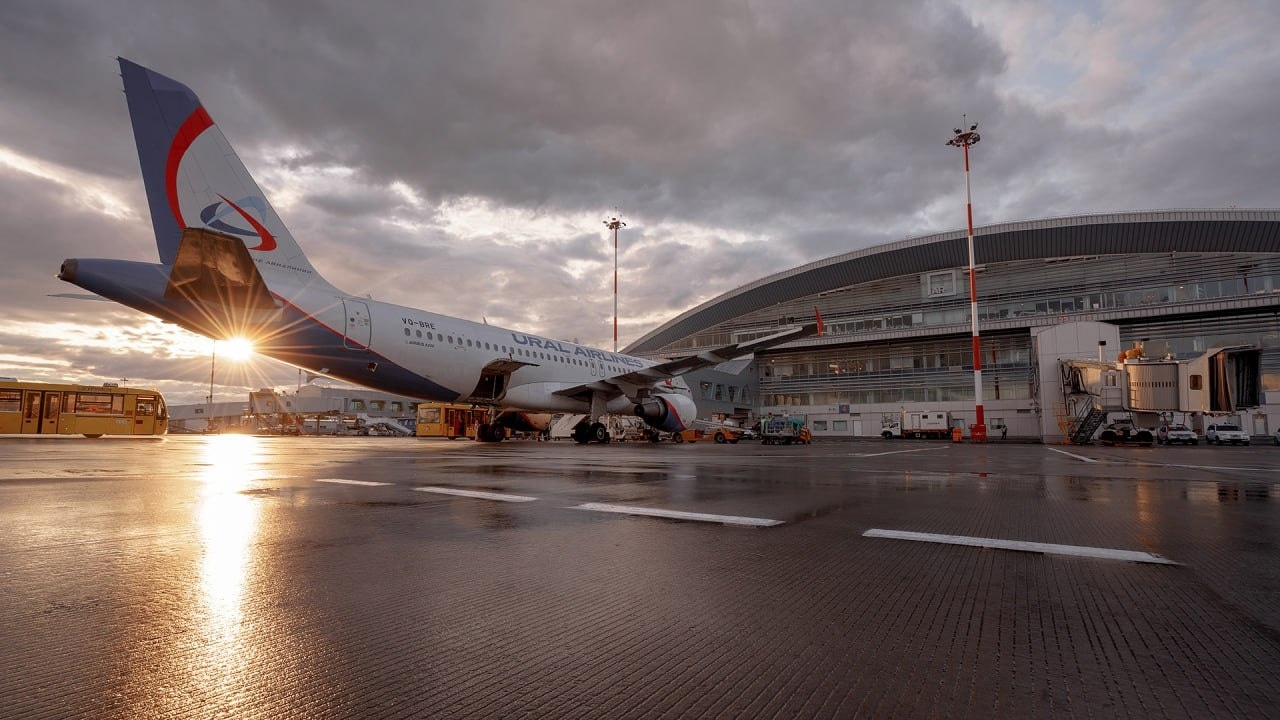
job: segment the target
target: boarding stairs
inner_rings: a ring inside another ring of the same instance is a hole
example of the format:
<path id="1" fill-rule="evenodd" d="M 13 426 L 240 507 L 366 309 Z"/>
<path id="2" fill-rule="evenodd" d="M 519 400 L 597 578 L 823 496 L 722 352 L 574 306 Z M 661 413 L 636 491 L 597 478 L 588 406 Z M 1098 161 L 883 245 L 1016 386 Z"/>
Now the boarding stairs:
<path id="1" fill-rule="evenodd" d="M 1076 416 L 1070 431 L 1070 443 L 1080 445 L 1089 444 L 1095 432 L 1105 421 L 1109 413 L 1099 404 L 1091 403 L 1083 405 L 1083 412 Z"/>

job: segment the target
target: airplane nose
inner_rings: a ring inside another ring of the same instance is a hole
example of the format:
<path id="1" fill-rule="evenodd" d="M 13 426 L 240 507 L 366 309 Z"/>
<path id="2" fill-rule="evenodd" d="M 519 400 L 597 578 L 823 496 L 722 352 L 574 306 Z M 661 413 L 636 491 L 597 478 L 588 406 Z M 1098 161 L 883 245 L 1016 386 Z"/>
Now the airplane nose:
<path id="1" fill-rule="evenodd" d="M 62 264 L 58 275 L 58 279 L 65 281 L 74 283 L 76 278 L 77 268 L 77 259 L 66 259 Z"/>

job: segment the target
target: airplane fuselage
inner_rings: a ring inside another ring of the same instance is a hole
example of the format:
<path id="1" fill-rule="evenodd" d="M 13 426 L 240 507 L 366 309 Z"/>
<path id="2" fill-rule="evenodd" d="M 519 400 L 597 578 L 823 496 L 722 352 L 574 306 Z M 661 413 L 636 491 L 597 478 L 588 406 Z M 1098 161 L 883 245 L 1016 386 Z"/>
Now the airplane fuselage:
<path id="1" fill-rule="evenodd" d="M 298 287 L 277 281 L 270 290 L 280 309 L 251 316 L 229 308 L 222 312 L 188 306 L 180 300 L 163 297 L 171 266 L 118 260 L 77 259 L 64 264 L 60 277 L 100 295 L 170 321 L 192 331 L 217 338 L 240 334 L 250 337 L 258 353 L 317 373 L 395 394 L 431 401 L 488 403 L 502 409 L 542 412 L 590 413 L 590 402 L 554 394 L 559 390 L 595 382 L 656 365 L 653 361 L 405 306 L 337 293 L 326 283 Z M 608 399 L 605 412 L 631 414 L 635 402 L 624 395 Z M 677 376 L 658 385 L 654 391 L 690 396 L 688 386 Z"/>

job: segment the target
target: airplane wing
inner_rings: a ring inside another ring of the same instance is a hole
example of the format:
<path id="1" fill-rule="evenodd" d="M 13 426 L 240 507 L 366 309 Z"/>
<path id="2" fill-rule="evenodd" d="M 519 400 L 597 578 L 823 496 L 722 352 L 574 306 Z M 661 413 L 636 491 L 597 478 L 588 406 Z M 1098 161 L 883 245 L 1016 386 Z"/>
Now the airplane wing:
<path id="1" fill-rule="evenodd" d="M 674 360 L 669 361 L 611 378 L 608 380 L 640 385 L 646 385 L 682 375 L 692 371 L 717 365 L 743 356 L 788 342 L 820 334 L 820 323 L 813 323 L 789 329 L 762 338 L 729 345 Z"/>
<path id="2" fill-rule="evenodd" d="M 650 386 L 695 370 L 714 366 L 768 348 L 821 333 L 822 324 L 820 316 L 817 322 L 785 330 L 766 337 L 725 346 L 597 381 L 557 391 L 553 394 L 570 397 L 589 397 L 594 393 L 601 393 L 610 398 L 624 394 L 623 386 Z"/>

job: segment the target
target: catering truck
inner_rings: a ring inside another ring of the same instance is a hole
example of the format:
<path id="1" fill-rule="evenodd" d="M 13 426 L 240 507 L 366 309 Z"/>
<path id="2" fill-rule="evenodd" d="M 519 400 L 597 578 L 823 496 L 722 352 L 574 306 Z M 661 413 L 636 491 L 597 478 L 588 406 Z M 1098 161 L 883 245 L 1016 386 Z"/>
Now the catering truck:
<path id="1" fill-rule="evenodd" d="M 950 437 L 951 429 L 950 417 L 948 411 L 903 411 L 899 417 L 889 416 L 882 421 L 882 430 L 881 435 L 884 439 L 899 438 L 925 438 L 946 439 Z"/>

